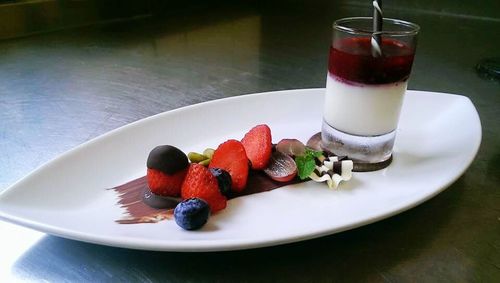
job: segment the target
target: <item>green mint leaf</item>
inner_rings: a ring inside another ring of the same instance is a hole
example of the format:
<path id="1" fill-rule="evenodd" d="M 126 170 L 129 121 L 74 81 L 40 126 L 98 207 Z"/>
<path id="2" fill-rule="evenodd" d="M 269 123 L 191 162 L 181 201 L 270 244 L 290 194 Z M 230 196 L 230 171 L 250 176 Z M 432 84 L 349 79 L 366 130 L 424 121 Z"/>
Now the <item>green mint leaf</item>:
<path id="1" fill-rule="evenodd" d="M 303 155 L 297 156 L 295 158 L 296 166 L 297 164 L 298 175 L 301 180 L 307 179 L 312 172 L 314 171 L 315 167 L 315 158 L 316 158 L 322 155 L 322 152 L 313 150 L 308 148 L 306 148 L 306 150 Z"/>
<path id="2" fill-rule="evenodd" d="M 307 153 L 311 155 L 315 158 L 317 158 L 323 155 L 324 154 L 320 151 L 316 151 L 311 149 L 306 149 L 306 152 L 309 152 Z"/>
<path id="3" fill-rule="evenodd" d="M 300 167 L 298 166 L 298 174 L 300 179 L 303 180 L 308 178 L 310 174 L 314 171 L 315 167 L 315 164 L 313 160 L 308 159 L 302 164 L 304 165 Z"/>

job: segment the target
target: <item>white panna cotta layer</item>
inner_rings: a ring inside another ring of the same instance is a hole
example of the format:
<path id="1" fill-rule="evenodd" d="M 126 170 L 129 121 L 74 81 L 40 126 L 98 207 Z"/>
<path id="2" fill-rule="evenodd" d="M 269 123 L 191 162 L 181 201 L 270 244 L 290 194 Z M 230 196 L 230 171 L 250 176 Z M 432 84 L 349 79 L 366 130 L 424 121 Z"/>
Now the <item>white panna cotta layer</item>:
<path id="1" fill-rule="evenodd" d="M 396 129 L 405 92 L 407 88 L 407 82 L 399 82 L 390 84 L 374 85 L 353 84 L 336 79 L 333 75 L 328 74 L 327 81 L 324 108 L 324 120 L 332 127 L 343 132 L 354 135 L 367 136 L 374 136 L 388 133 Z"/>

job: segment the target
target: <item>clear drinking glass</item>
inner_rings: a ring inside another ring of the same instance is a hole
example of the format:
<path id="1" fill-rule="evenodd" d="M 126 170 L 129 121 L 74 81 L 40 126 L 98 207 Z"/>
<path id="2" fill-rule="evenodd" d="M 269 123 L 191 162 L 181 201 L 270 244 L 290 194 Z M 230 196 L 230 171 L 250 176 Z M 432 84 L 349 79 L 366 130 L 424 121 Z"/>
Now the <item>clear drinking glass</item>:
<path id="1" fill-rule="evenodd" d="M 337 155 L 342 156 L 347 156 L 357 162 L 372 165 L 371 170 L 375 170 L 387 166 L 390 162 L 401 108 L 414 57 L 416 45 L 416 39 L 419 28 L 416 24 L 400 20 L 385 18 L 383 22 L 383 30 L 377 33 L 381 36 L 381 54 L 374 54 L 372 41 L 372 17 L 356 17 L 337 20 L 333 26 L 333 39 L 330 48 L 322 130 L 322 147 Z"/>

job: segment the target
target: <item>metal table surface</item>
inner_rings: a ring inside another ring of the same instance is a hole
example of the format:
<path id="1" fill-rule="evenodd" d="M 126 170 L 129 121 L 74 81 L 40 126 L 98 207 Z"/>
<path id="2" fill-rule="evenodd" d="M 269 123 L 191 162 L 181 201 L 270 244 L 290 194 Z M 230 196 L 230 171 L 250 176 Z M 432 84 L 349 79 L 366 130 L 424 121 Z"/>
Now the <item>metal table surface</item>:
<path id="1" fill-rule="evenodd" d="M 263 91 L 318 87 L 324 87 L 332 20 L 340 17 L 371 14 L 363 6 L 303 3 L 291 5 L 226 6 L 109 25 L 100 25 L 0 41 L 0 191 L 4 189 L 45 162 L 82 143 L 108 131 L 150 115 L 203 101 Z M 417 55 L 408 88 L 461 94 L 469 97 L 478 109 L 483 129 L 483 140 L 478 156 L 463 176 L 441 194 L 413 209 L 377 223 L 326 237 L 287 245 L 243 251 L 203 253 L 148 252 L 108 247 L 59 238 L 0 221 L 0 281 L 96 282 L 145 281 L 187 282 L 292 281 L 328 282 L 335 281 L 378 281 L 499 282 L 500 276 L 500 83 L 483 79 L 475 73 L 474 66 L 482 58 L 500 56 L 500 18 L 441 15 L 408 9 L 386 11 L 386 16 L 408 19 L 421 25 Z"/>

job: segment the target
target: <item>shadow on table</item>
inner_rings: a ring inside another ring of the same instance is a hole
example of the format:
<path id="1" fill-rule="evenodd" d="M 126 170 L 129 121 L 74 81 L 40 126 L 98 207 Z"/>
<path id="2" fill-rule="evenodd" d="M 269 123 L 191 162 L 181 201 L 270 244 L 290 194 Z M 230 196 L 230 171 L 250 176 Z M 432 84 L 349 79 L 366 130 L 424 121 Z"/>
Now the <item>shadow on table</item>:
<path id="1" fill-rule="evenodd" d="M 223 282 L 260 281 L 286 282 L 293 281 L 348 281 L 385 280 L 391 276 L 391 270 L 405 264 L 418 264 L 419 255 L 429 249 L 434 239 L 453 232 L 444 228 L 453 216 L 453 211 L 463 194 L 464 181 L 461 177 L 453 186 L 438 196 L 416 208 L 380 222 L 330 236 L 293 244 L 243 251 L 204 253 L 181 253 L 140 251 L 109 247 L 68 240 L 52 236 L 46 236 L 30 249 L 15 263 L 13 272 L 19 276 L 51 281 L 65 280 L 102 282 L 143 281 Z M 422 275 L 413 274 L 410 269 L 404 277 L 410 280 Z"/>

